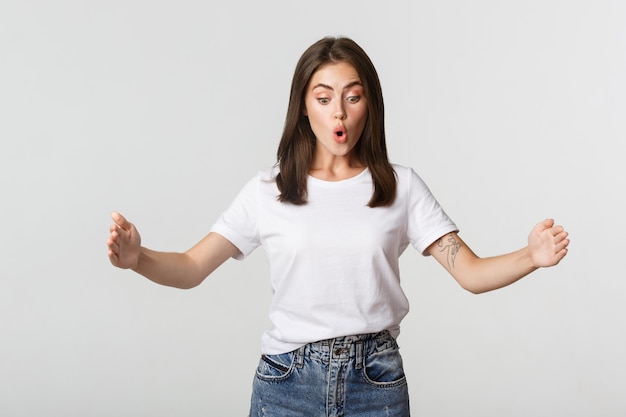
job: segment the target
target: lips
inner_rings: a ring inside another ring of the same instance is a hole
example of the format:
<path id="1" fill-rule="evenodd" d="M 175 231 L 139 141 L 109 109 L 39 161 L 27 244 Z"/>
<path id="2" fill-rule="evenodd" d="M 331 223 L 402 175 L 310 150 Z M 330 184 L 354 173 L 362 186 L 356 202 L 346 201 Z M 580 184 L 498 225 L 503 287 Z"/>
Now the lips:
<path id="1" fill-rule="evenodd" d="M 338 143 L 345 143 L 347 139 L 347 132 L 345 128 L 345 127 L 340 125 L 340 126 L 335 127 L 333 130 L 333 134 L 334 140 Z"/>

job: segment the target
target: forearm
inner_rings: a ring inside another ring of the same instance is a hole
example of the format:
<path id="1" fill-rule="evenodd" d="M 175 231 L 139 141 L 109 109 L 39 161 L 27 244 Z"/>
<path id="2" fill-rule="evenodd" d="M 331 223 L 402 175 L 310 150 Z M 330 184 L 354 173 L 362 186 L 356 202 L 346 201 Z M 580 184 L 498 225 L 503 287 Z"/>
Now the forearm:
<path id="1" fill-rule="evenodd" d="M 475 294 L 486 292 L 507 286 L 517 281 L 537 269 L 533 264 L 528 248 L 526 247 L 511 253 L 494 257 L 482 258 L 475 257 L 468 266 L 461 271 L 455 271 L 454 268 L 450 271 L 454 277 L 462 287 Z"/>
<path id="2" fill-rule="evenodd" d="M 137 265 L 132 270 L 140 274 L 154 282 L 163 285 L 184 289 L 188 289 L 196 286 L 200 284 L 206 276 L 202 274 L 192 258 L 185 253 L 163 252 L 154 251 L 142 246 Z"/>

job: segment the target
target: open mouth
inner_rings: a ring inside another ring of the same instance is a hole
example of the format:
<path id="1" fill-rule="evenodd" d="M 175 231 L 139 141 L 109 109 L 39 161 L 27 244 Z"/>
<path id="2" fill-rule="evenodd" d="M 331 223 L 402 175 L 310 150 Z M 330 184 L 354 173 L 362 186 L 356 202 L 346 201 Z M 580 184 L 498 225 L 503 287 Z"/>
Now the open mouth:
<path id="1" fill-rule="evenodd" d="M 342 143 L 346 141 L 347 134 L 344 127 L 342 126 L 337 126 L 334 130 L 333 132 L 335 141 L 339 143 Z"/>

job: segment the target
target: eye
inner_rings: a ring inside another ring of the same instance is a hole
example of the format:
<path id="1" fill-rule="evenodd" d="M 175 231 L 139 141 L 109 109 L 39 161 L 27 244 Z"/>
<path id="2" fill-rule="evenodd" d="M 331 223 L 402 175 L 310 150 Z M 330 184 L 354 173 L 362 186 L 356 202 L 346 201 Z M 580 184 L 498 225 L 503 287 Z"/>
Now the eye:
<path id="1" fill-rule="evenodd" d="M 349 103 L 356 103 L 361 100 L 359 99 L 362 97 L 358 96 L 350 96 L 346 98 Z"/>
<path id="2" fill-rule="evenodd" d="M 324 105 L 329 103 L 330 101 L 330 99 L 325 97 L 319 97 L 317 99 L 319 103 Z"/>

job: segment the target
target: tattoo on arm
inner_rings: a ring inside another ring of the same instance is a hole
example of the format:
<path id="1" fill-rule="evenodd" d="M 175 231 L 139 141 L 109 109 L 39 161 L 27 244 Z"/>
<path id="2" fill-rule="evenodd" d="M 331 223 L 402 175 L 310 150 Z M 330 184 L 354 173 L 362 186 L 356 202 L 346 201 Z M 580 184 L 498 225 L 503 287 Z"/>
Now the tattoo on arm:
<path id="1" fill-rule="evenodd" d="M 442 252 L 447 252 L 447 262 L 449 269 L 453 269 L 456 257 L 462 245 L 455 239 L 453 234 L 448 234 L 443 237 L 439 239 L 438 243 L 439 251 Z"/>

